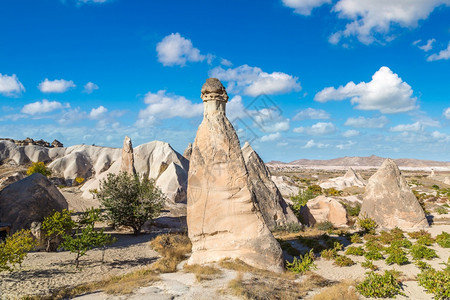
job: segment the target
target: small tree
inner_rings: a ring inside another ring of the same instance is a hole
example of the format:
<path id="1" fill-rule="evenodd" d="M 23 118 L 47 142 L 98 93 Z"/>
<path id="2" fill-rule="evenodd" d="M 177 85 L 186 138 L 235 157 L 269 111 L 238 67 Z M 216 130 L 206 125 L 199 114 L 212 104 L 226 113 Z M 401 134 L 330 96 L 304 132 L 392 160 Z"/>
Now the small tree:
<path id="1" fill-rule="evenodd" d="M 125 172 L 122 172 L 117 175 L 113 174 L 108 174 L 106 181 L 101 182 L 97 195 L 106 211 L 106 215 L 108 219 L 118 226 L 128 226 L 132 227 L 134 234 L 140 233 L 142 227 L 145 222 L 158 216 L 164 204 L 166 198 L 159 188 L 155 185 L 155 181 L 150 179 L 145 175 L 141 177 L 137 175 L 132 175 Z"/>
<path id="2" fill-rule="evenodd" d="M 116 241 L 111 235 L 104 233 L 104 229 L 95 230 L 95 223 L 100 220 L 100 210 L 92 208 L 82 213 L 77 223 L 77 227 L 73 235 L 64 234 L 63 237 L 64 240 L 60 247 L 76 254 L 75 264 L 77 269 L 79 266 L 79 259 L 83 256 L 90 250 L 96 247 L 103 247 Z"/>
<path id="3" fill-rule="evenodd" d="M 14 266 L 17 264 L 21 265 L 28 252 L 32 250 L 37 244 L 37 243 L 31 235 L 30 230 L 22 230 L 17 232 L 11 236 L 7 237 L 4 242 L 0 242 L 0 272 L 5 270 L 10 271 L 14 270 Z"/>
<path id="4" fill-rule="evenodd" d="M 72 219 L 71 216 L 72 211 L 69 211 L 65 209 L 60 212 L 55 210 L 51 216 L 45 217 L 41 227 L 46 235 L 47 239 L 47 244 L 46 251 L 48 252 L 56 250 L 51 247 L 53 241 L 54 241 L 58 238 L 71 233 L 76 224 Z"/>
<path id="5" fill-rule="evenodd" d="M 45 166 L 44 162 L 33 162 L 31 166 L 29 167 L 27 171 L 27 175 L 31 175 L 36 173 L 40 173 L 45 176 L 47 177 L 51 175 L 51 171 Z"/>

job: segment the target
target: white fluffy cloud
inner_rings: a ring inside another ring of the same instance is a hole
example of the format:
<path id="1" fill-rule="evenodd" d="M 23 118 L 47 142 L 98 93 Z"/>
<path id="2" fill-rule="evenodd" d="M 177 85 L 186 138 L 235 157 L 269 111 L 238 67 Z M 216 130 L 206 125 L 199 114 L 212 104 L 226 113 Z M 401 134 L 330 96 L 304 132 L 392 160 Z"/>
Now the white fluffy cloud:
<path id="1" fill-rule="evenodd" d="M 98 90 L 99 88 L 100 87 L 96 84 L 92 82 L 89 82 L 84 85 L 84 89 L 83 92 L 89 94 L 91 94 L 94 90 Z"/>
<path id="2" fill-rule="evenodd" d="M 439 53 L 430 55 L 427 59 L 427 61 L 445 60 L 446 60 L 450 59 L 450 41 L 447 48 L 440 51 Z"/>
<path id="3" fill-rule="evenodd" d="M 167 119 L 177 117 L 186 118 L 190 118 L 203 115 L 203 103 L 194 104 L 189 100 L 182 96 L 167 94 L 165 90 L 161 90 L 156 93 L 152 93 L 150 92 L 146 94 L 144 101 L 148 105 L 144 110 L 140 110 L 139 114 L 139 118 L 136 125 L 141 126 L 147 126 L 155 121 L 159 119 Z"/>
<path id="4" fill-rule="evenodd" d="M 297 113 L 293 118 L 293 120 L 299 121 L 303 120 L 312 119 L 328 119 L 330 118 L 330 114 L 324 110 L 320 109 L 307 108 Z"/>
<path id="5" fill-rule="evenodd" d="M 41 92 L 48 93 L 63 93 L 67 91 L 68 89 L 76 87 L 76 86 L 73 81 L 69 81 L 62 79 L 53 80 L 51 81 L 46 78 L 43 82 L 40 83 L 38 87 Z"/>
<path id="6" fill-rule="evenodd" d="M 99 106 L 98 108 L 94 108 L 90 111 L 89 116 L 92 119 L 98 119 L 104 115 L 108 110 L 103 106 Z"/>
<path id="7" fill-rule="evenodd" d="M 233 93 L 237 93 L 241 91 L 245 94 L 254 97 L 263 94 L 281 94 L 293 91 L 301 91 L 301 86 L 297 77 L 280 72 L 267 73 L 260 68 L 243 65 L 238 67 L 225 69 L 219 66 L 210 71 L 210 77 L 215 77 L 228 83 L 227 91 Z"/>
<path id="8" fill-rule="evenodd" d="M 361 117 L 362 116 L 355 118 L 348 118 L 344 125 L 359 128 L 383 128 L 389 121 L 385 116 L 381 116 L 377 118 L 369 118 Z"/>
<path id="9" fill-rule="evenodd" d="M 326 3 L 330 3 L 332 1 L 330 0 L 282 0 L 283 4 L 288 7 L 293 8 L 295 13 L 296 13 L 307 16 L 310 15 L 312 10 L 317 7 L 321 6 Z"/>
<path id="10" fill-rule="evenodd" d="M 238 118 L 244 118 L 248 116 L 246 112 L 245 113 L 245 108 L 242 101 L 242 97 L 238 95 L 236 95 L 230 100 L 228 102 L 226 106 L 226 114 L 229 120 L 232 121 Z"/>
<path id="11" fill-rule="evenodd" d="M 342 136 L 349 138 L 350 137 L 354 137 L 359 135 L 361 133 L 357 130 L 348 130 L 344 132 L 343 131 Z"/>
<path id="12" fill-rule="evenodd" d="M 339 150 L 350 149 L 353 145 L 357 144 L 356 143 L 352 141 L 348 141 L 348 142 L 344 144 L 340 144 L 336 145 L 336 148 L 341 149 Z"/>
<path id="13" fill-rule="evenodd" d="M 372 76 L 372 80 L 368 83 L 364 82 L 357 84 L 350 82 L 343 86 L 339 86 L 337 89 L 333 87 L 328 87 L 316 94 L 314 100 L 320 102 L 326 102 L 332 100 L 341 100 L 350 99 L 352 104 L 356 104 L 356 109 L 365 110 L 378 110 L 383 113 L 396 113 L 409 111 L 417 108 L 416 102 L 417 98 L 412 96 L 413 91 L 410 85 L 403 81 L 398 75 L 394 73 L 387 67 L 382 67 Z"/>
<path id="14" fill-rule="evenodd" d="M 443 115 L 446 119 L 450 119 L 450 107 L 446 109 L 445 109 L 443 113 Z"/>
<path id="15" fill-rule="evenodd" d="M 299 127 L 294 129 L 293 131 L 297 133 L 304 133 L 310 135 L 324 135 L 331 134 L 336 132 L 336 127 L 333 123 L 329 122 L 319 122 L 309 127 Z"/>
<path id="16" fill-rule="evenodd" d="M 413 28 L 418 25 L 418 21 L 426 19 L 435 8 L 442 5 L 450 5 L 450 0 L 414 0 L 407 3 L 403 0 L 380 0 L 376 1 L 370 0 L 339 0 L 332 10 L 337 13 L 339 18 L 350 20 L 350 23 L 346 24 L 345 29 L 335 33 L 329 38 L 330 42 L 336 44 L 344 37 L 349 37 L 356 36 L 358 40 L 365 44 L 369 44 L 375 41 L 375 35 L 379 34 L 388 35 L 387 40 L 394 38 L 389 34 L 393 26 L 397 26 L 405 28 Z"/>
<path id="17" fill-rule="evenodd" d="M 26 90 L 15 74 L 11 76 L 6 75 L 2 75 L 0 72 L 0 94 L 4 95 L 5 96 L 16 96 L 20 94 Z"/>
<path id="18" fill-rule="evenodd" d="M 330 146 L 327 144 L 321 143 L 317 143 L 313 140 L 309 140 L 306 144 L 306 145 L 301 148 L 307 149 L 314 148 L 326 148 Z"/>
<path id="19" fill-rule="evenodd" d="M 266 107 L 268 108 L 263 108 L 259 110 L 246 110 L 247 115 L 253 120 L 253 126 L 258 127 L 264 132 L 269 132 L 288 131 L 290 128 L 290 120 L 283 117 L 280 110 L 275 107 Z"/>
<path id="20" fill-rule="evenodd" d="M 420 122 L 416 122 L 412 124 L 400 124 L 390 128 L 390 131 L 395 132 L 402 132 L 407 131 L 416 132 L 423 131 L 424 129 L 424 125 Z"/>
<path id="21" fill-rule="evenodd" d="M 266 142 L 273 141 L 277 140 L 281 138 L 281 133 L 277 132 L 278 133 L 275 133 L 263 136 L 263 138 L 262 136 L 260 140 L 262 141 L 260 142 Z"/>
<path id="22" fill-rule="evenodd" d="M 156 49 L 159 61 L 165 66 L 175 66 L 173 65 L 185 66 L 187 62 L 200 62 L 206 60 L 207 58 L 209 62 L 212 58 L 212 55 L 202 55 L 199 49 L 195 48 L 190 40 L 183 37 L 178 33 L 172 33 L 161 40 L 157 45 Z"/>
<path id="23" fill-rule="evenodd" d="M 43 101 L 39 101 L 25 105 L 22 109 L 21 112 L 26 114 L 33 115 L 41 114 L 50 112 L 59 109 L 61 109 L 65 106 L 61 103 L 56 101 L 49 101 L 45 99 L 41 100 Z"/>

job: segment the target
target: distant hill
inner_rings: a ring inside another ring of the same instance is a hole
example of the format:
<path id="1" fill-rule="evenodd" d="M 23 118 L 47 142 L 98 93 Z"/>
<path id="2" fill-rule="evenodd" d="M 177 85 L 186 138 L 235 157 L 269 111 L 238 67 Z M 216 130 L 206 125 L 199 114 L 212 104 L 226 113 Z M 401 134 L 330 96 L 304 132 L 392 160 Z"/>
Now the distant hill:
<path id="1" fill-rule="evenodd" d="M 368 157 L 357 157 L 359 156 L 351 157 L 344 157 L 327 160 L 317 160 L 301 159 L 293 161 L 288 163 L 276 161 L 272 161 L 267 163 L 268 166 L 278 167 L 289 166 L 335 166 L 349 167 L 368 166 L 374 166 L 376 167 L 381 166 L 382 163 L 386 158 L 381 157 L 373 155 Z M 398 164 L 399 167 L 415 168 L 438 167 L 450 168 L 450 162 L 445 162 L 426 160 L 401 158 L 393 160 Z"/>

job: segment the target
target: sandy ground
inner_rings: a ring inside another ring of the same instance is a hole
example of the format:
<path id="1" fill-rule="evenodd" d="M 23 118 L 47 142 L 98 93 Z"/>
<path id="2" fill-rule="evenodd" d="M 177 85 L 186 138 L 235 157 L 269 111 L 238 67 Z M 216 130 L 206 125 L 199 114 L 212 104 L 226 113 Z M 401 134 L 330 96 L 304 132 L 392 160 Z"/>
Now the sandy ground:
<path id="1" fill-rule="evenodd" d="M 0 272 L 0 294 L 2 299 L 14 299 L 31 294 L 36 295 L 50 293 L 53 289 L 68 286 L 75 286 L 80 284 L 94 281 L 98 281 L 107 277 L 131 272 L 147 264 L 154 262 L 158 257 L 158 253 L 152 250 L 148 242 L 156 235 L 147 234 L 138 236 L 134 236 L 126 234 L 113 234 L 119 241 L 105 251 L 105 258 L 103 264 L 101 261 L 103 251 L 95 249 L 88 252 L 81 260 L 80 264 L 81 270 L 77 270 L 74 266 L 75 254 L 68 252 L 57 252 L 53 253 L 41 252 L 30 253 L 23 262 L 22 266 L 19 270 L 12 273 Z"/>

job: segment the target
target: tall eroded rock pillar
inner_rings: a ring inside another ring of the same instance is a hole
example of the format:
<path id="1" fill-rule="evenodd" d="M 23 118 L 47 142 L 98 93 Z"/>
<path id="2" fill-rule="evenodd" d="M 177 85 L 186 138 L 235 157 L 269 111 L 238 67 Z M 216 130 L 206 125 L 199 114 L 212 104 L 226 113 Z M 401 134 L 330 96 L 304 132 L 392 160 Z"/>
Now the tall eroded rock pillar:
<path id="1" fill-rule="evenodd" d="M 189 236 L 192 243 L 192 255 L 189 260 L 189 264 L 201 264 L 216 261 L 225 258 L 238 258 L 252 266 L 278 272 L 283 270 L 282 250 L 265 223 L 264 219 L 255 202 L 255 197 L 251 190 L 251 185 L 236 132 L 226 116 L 225 111 L 228 96 L 219 79 L 211 78 L 202 86 L 201 97 L 204 103 L 204 118 L 198 129 L 196 138 L 192 148 L 188 180 L 187 220 Z"/>
<path id="2" fill-rule="evenodd" d="M 131 139 L 127 136 L 126 136 L 123 143 L 122 156 L 121 168 L 120 170 L 121 172 L 125 172 L 132 175 L 136 174 L 134 163 L 133 149 Z"/>

